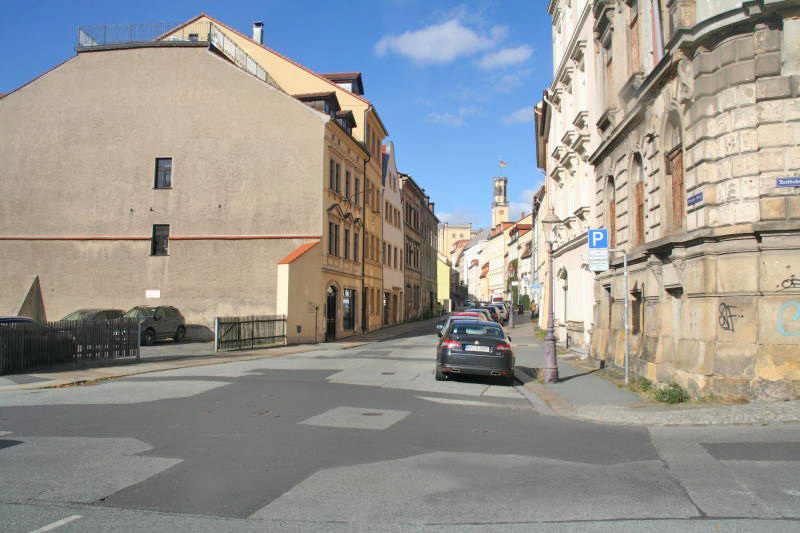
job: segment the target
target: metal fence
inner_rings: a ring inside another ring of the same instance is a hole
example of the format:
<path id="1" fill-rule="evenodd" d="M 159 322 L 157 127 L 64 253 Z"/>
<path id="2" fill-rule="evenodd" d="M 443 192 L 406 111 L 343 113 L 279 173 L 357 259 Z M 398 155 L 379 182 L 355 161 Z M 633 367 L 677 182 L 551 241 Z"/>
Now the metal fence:
<path id="1" fill-rule="evenodd" d="M 215 322 L 215 350 L 230 350 L 250 348 L 278 344 L 286 344 L 286 315 L 269 315 L 267 316 L 225 317 L 216 317 Z"/>
<path id="2" fill-rule="evenodd" d="M 83 321 L 66 321 L 39 323 L 22 322 L 4 323 L 0 326 L 0 374 L 57 367 L 63 365 L 84 365 L 88 366 L 106 361 L 139 359 L 139 325 L 136 319 L 123 318 L 101 322 Z"/>

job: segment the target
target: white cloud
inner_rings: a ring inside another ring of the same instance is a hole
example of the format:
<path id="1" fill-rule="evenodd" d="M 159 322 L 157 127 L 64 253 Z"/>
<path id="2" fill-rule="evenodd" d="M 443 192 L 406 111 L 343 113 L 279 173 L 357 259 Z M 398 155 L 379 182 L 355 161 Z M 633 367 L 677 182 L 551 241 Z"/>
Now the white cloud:
<path id="1" fill-rule="evenodd" d="M 419 30 L 409 31 L 399 35 L 384 35 L 376 44 L 374 48 L 376 55 L 383 56 L 390 52 L 409 57 L 414 61 L 421 64 L 438 63 L 449 63 L 461 56 L 471 55 L 491 48 L 504 38 L 508 30 L 506 26 L 493 26 L 488 35 L 482 35 L 465 26 L 457 19 L 452 19 L 441 24 L 428 26 Z"/>
<path id="2" fill-rule="evenodd" d="M 426 122 L 453 127 L 461 127 L 465 122 L 461 116 L 446 112 L 439 113 L 437 112 L 431 112 L 425 118 Z"/>
<path id="3" fill-rule="evenodd" d="M 478 63 L 479 67 L 485 70 L 491 70 L 503 68 L 521 63 L 526 61 L 533 55 L 533 48 L 527 45 L 523 45 L 516 48 L 506 48 L 485 54 Z"/>
<path id="4" fill-rule="evenodd" d="M 521 192 L 520 196 L 524 202 L 528 204 L 532 204 L 533 198 L 537 191 L 537 189 L 526 189 Z"/>
<path id="5" fill-rule="evenodd" d="M 526 106 L 502 117 L 502 120 L 506 125 L 530 123 L 534 121 L 534 106 Z"/>

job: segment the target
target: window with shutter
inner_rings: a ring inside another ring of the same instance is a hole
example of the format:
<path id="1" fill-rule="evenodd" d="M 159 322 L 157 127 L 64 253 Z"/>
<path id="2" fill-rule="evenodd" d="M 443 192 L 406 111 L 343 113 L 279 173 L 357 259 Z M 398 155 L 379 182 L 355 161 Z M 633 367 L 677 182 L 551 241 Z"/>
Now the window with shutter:
<path id="1" fill-rule="evenodd" d="M 669 167 L 672 178 L 672 229 L 680 228 L 683 224 L 685 194 L 684 187 L 682 148 L 683 146 L 679 145 L 668 154 Z"/>

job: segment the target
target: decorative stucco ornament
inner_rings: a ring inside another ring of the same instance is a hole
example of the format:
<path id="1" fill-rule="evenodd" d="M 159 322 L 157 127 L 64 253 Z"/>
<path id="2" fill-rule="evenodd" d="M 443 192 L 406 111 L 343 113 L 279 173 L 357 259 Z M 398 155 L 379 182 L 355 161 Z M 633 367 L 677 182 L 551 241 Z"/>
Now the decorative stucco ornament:
<path id="1" fill-rule="evenodd" d="M 677 98 L 679 102 L 684 103 L 689 102 L 692 100 L 694 92 L 694 75 L 692 62 L 686 59 L 682 59 L 678 61 L 677 69 L 678 77 Z"/>

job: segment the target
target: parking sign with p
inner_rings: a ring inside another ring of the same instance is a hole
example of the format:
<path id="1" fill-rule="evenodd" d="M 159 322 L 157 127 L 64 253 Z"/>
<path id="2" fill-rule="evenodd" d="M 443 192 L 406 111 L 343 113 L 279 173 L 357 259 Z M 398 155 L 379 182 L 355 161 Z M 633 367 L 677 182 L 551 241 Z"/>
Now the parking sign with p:
<path id="1" fill-rule="evenodd" d="M 599 249 L 608 248 L 608 229 L 590 229 L 588 232 L 589 249 Z"/>

